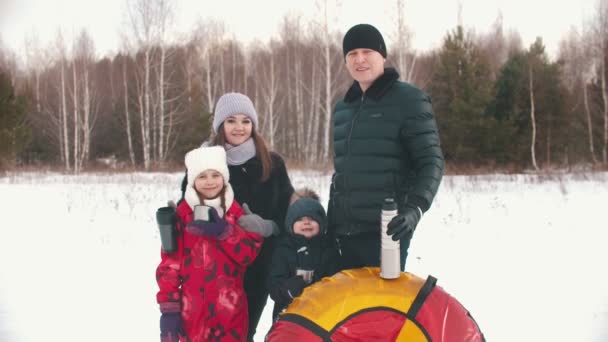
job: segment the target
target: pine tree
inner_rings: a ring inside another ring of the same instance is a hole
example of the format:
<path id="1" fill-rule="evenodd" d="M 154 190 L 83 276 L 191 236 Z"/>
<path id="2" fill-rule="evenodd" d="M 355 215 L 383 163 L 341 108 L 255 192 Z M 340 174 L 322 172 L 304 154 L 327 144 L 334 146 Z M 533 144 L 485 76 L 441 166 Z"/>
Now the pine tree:
<path id="1" fill-rule="evenodd" d="M 29 137 L 29 129 L 25 123 L 27 104 L 26 96 L 17 96 L 8 74 L 0 69 L 0 166 L 8 164 L 15 164 L 18 153 L 27 145 Z"/>
<path id="2" fill-rule="evenodd" d="M 502 67 L 494 87 L 495 97 L 488 109 L 489 114 L 495 119 L 497 128 L 494 132 L 493 154 L 497 163 L 503 165 L 513 163 L 517 165 L 525 164 L 529 155 L 526 148 L 529 144 L 529 115 L 528 111 L 529 105 L 527 98 L 528 91 L 527 80 L 527 63 L 525 54 L 521 52 L 512 55 Z"/>
<path id="3" fill-rule="evenodd" d="M 489 108 L 489 112 L 497 122 L 498 128 L 495 132 L 495 138 L 497 142 L 495 153 L 499 163 L 513 163 L 521 167 L 528 167 L 533 163 L 530 152 L 532 143 L 537 160 L 547 168 L 554 162 L 563 162 L 566 158 L 568 146 L 568 129 L 573 123 L 567 119 L 564 102 L 567 97 L 567 90 L 562 86 L 560 65 L 549 61 L 545 48 L 541 40 L 537 39 L 527 51 L 513 54 L 502 68 L 495 85 L 495 97 Z M 531 119 L 531 94 L 533 94 L 534 106 L 534 122 L 536 132 L 533 132 L 533 123 Z M 533 87 L 531 92 L 530 83 Z"/>
<path id="4" fill-rule="evenodd" d="M 486 108 L 491 99 L 492 82 L 488 63 L 470 35 L 465 35 L 463 28 L 459 26 L 445 37 L 443 46 L 438 55 L 435 73 L 429 87 L 441 134 L 443 148 L 448 161 L 461 164 L 478 163 L 484 163 L 488 161 L 480 152 L 484 149 L 491 134 L 487 132 L 488 118 L 485 114 Z"/>

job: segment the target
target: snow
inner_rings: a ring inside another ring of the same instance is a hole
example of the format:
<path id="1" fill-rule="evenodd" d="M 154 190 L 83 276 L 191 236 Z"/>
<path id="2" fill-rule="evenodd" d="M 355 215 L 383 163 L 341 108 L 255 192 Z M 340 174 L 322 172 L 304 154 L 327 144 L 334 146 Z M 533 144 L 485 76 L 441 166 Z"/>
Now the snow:
<path id="1" fill-rule="evenodd" d="M 605 270 L 608 258 L 606 212 L 608 200 L 608 173 L 546 175 L 445 176 L 432 209 L 424 215 L 412 243 L 407 270 L 423 278 L 430 274 L 438 278 L 438 284 L 470 310 L 489 341 L 608 341 L 608 274 Z M 2 211 L 0 258 L 0 341 L 20 342 L 41 341 L 159 341 L 158 309 L 155 299 L 155 269 L 159 260 L 159 236 L 154 218 L 155 209 L 178 196 L 182 174 L 153 173 L 65 175 L 50 173 L 17 173 L 0 176 L 0 207 Z M 328 198 L 330 175 L 311 171 L 295 171 L 290 174 L 295 187 L 309 186 L 319 192 L 325 204 Z M 271 301 L 257 330 L 263 333 L 270 327 Z"/>

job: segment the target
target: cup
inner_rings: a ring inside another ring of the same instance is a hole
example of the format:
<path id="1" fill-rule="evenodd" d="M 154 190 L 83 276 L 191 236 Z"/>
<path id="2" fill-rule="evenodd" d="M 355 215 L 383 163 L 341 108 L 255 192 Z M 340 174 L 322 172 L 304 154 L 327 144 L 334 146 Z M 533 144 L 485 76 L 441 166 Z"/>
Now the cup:
<path id="1" fill-rule="evenodd" d="M 302 276 L 302 277 L 307 284 L 311 284 L 313 280 L 314 274 L 314 270 L 296 269 L 296 275 L 298 276 Z"/>
<path id="2" fill-rule="evenodd" d="M 209 212 L 210 207 L 205 205 L 195 205 L 193 210 L 194 214 L 194 220 L 197 220 L 210 221 Z"/>

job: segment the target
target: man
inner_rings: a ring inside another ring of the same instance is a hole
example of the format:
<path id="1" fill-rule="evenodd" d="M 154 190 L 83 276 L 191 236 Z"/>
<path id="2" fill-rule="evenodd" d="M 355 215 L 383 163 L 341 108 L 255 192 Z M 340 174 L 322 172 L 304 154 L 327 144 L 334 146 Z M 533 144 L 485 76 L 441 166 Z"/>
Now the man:
<path id="1" fill-rule="evenodd" d="M 429 209 L 443 177 L 444 161 L 439 139 L 438 130 L 429 96 L 411 84 L 398 81 L 399 75 L 395 69 L 385 67 L 387 51 L 382 35 L 375 27 L 367 24 L 358 24 L 349 29 L 342 41 L 346 67 L 354 81 L 343 100 L 337 103 L 334 113 L 334 166 L 328 211 L 331 232 L 337 239 L 341 252 L 341 270 L 366 266 L 380 266 L 380 212 L 384 198 L 394 198 L 398 205 L 398 215 L 388 224 L 388 233 L 394 241 L 400 240 L 401 256 L 401 270 L 405 269 L 408 248 L 415 229 L 424 212 Z"/>

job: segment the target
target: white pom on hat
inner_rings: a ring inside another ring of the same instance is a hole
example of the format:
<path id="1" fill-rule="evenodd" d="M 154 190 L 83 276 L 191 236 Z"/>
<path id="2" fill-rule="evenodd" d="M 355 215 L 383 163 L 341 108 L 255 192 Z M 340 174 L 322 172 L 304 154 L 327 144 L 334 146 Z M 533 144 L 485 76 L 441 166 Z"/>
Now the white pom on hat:
<path id="1" fill-rule="evenodd" d="M 245 114 L 252 122 L 254 127 L 258 127 L 258 117 L 254 106 L 250 98 L 243 94 L 234 92 L 235 93 L 227 93 L 221 96 L 217 102 L 215 108 L 214 117 L 212 126 L 215 133 L 217 133 L 220 125 L 229 117 L 236 114 Z"/>
<path id="2" fill-rule="evenodd" d="M 187 169 L 188 187 L 193 187 L 194 181 L 200 173 L 206 170 L 215 170 L 221 173 L 224 180 L 224 184 L 228 184 L 229 180 L 229 172 L 226 159 L 226 154 L 225 149 L 221 146 L 212 146 L 208 147 L 199 147 L 187 153 L 185 157 L 185 164 Z"/>

